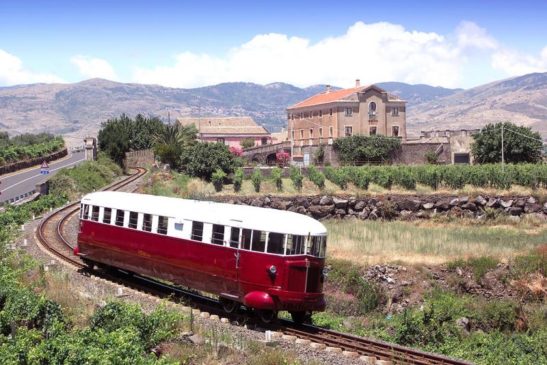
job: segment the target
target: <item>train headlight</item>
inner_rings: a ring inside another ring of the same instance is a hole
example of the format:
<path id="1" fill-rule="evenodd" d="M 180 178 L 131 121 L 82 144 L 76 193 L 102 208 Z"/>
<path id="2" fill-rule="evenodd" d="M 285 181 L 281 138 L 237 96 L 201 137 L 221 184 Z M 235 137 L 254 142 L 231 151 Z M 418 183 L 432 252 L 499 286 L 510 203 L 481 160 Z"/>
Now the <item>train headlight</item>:
<path id="1" fill-rule="evenodd" d="M 277 272 L 277 269 L 275 265 L 271 265 L 269 268 L 269 273 L 273 276 L 275 276 Z"/>
<path id="2" fill-rule="evenodd" d="M 323 268 L 322 273 L 324 277 L 328 277 L 329 269 L 327 268 Z"/>

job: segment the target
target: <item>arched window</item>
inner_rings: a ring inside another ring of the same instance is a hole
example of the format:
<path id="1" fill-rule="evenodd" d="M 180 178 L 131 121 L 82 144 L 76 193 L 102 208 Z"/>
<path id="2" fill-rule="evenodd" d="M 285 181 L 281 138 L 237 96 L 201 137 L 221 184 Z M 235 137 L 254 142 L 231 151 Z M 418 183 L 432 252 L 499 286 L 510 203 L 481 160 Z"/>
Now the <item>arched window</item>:
<path id="1" fill-rule="evenodd" d="M 376 103 L 374 102 L 370 102 L 369 105 L 369 114 L 375 114 L 376 110 Z"/>

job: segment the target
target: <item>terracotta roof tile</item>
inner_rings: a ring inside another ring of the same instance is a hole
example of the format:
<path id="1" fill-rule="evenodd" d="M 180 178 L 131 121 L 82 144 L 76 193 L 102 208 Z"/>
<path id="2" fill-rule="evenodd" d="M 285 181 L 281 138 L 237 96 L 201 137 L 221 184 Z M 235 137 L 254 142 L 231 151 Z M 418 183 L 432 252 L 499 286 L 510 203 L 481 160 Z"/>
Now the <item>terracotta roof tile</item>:
<path id="1" fill-rule="evenodd" d="M 309 98 L 290 107 L 289 109 L 305 107 L 343 100 L 355 93 L 367 88 L 369 86 L 362 86 L 346 89 L 337 90 L 335 91 L 323 92 L 310 97 Z"/>
<path id="2" fill-rule="evenodd" d="M 206 117 L 198 118 L 184 117 L 182 118 L 178 118 L 178 122 L 182 125 L 190 125 L 192 124 L 196 126 L 200 134 L 231 135 L 269 135 L 269 132 L 263 127 L 259 125 L 250 117 Z"/>

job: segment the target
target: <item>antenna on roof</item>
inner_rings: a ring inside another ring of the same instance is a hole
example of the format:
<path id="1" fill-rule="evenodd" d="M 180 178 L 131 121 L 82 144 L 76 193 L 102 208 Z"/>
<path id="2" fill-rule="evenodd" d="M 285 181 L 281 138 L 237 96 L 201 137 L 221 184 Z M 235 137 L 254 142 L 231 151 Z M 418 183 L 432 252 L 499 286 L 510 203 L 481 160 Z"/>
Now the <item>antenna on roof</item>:
<path id="1" fill-rule="evenodd" d="M 331 89 L 331 85 L 326 85 L 326 93 L 330 93 Z"/>
<path id="2" fill-rule="evenodd" d="M 360 79 L 356 79 L 355 82 L 355 87 L 360 87 L 361 86 L 360 83 Z"/>

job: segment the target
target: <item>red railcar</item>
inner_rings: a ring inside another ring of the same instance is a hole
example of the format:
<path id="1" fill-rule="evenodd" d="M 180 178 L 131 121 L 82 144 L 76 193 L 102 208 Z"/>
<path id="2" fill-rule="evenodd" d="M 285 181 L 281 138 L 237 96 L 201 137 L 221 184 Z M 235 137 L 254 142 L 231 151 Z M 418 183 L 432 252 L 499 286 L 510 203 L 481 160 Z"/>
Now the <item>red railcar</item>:
<path id="1" fill-rule="evenodd" d="M 233 311 L 241 304 L 258 311 L 263 320 L 270 320 L 281 310 L 288 310 L 296 321 L 301 321 L 313 311 L 324 311 L 325 305 L 322 289 L 324 276 L 323 272 L 326 247 L 326 228 L 319 222 L 305 215 L 266 208 L 117 192 L 96 192 L 85 196 L 81 201 L 80 228 L 75 253 L 90 265 L 106 265 L 141 274 L 163 279 L 188 287 L 218 295 L 226 311 Z"/>

